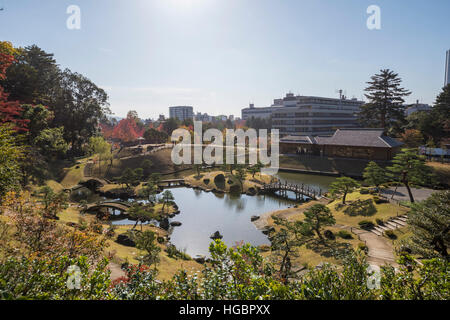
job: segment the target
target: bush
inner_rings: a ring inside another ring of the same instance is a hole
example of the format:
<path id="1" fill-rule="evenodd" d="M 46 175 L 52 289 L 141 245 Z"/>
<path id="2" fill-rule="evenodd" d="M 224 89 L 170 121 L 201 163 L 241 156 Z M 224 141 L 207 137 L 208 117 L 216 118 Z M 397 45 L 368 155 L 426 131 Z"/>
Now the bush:
<path id="1" fill-rule="evenodd" d="M 191 260 L 191 257 L 184 252 L 181 251 L 176 248 L 173 244 L 169 244 L 165 250 L 167 253 L 169 257 L 176 259 L 180 258 L 184 260 Z"/>
<path id="2" fill-rule="evenodd" d="M 367 253 L 368 251 L 368 247 L 363 243 L 359 243 L 358 246 L 359 249 Z"/>
<path id="3" fill-rule="evenodd" d="M 378 218 L 376 218 L 376 221 L 377 225 L 383 226 L 384 225 L 384 221 L 382 219 Z"/>
<path id="4" fill-rule="evenodd" d="M 361 188 L 360 190 L 360 194 L 369 194 L 369 189 L 365 188 Z"/>
<path id="5" fill-rule="evenodd" d="M 389 200 L 388 199 L 377 196 L 375 196 L 374 195 L 373 200 L 376 204 L 389 203 Z"/>
<path id="6" fill-rule="evenodd" d="M 336 211 L 340 211 L 342 208 L 346 206 L 346 205 L 341 203 L 340 201 L 339 203 L 338 203 L 335 205 L 335 209 Z"/>
<path id="7" fill-rule="evenodd" d="M 368 199 L 366 200 L 358 200 L 350 204 L 344 211 L 345 214 L 352 216 L 370 216 L 376 213 L 377 211 L 373 203 L 372 199 Z"/>
<path id="8" fill-rule="evenodd" d="M 361 228 L 365 230 L 369 230 L 373 229 L 375 225 L 374 224 L 373 222 L 367 220 L 363 220 L 358 223 L 358 224 Z"/>
<path id="9" fill-rule="evenodd" d="M 393 230 L 386 230 L 384 233 L 385 236 L 389 238 L 395 240 L 393 239 L 397 239 L 397 237 Z"/>
<path id="10" fill-rule="evenodd" d="M 342 230 L 338 232 L 338 236 L 344 239 L 353 239 L 353 236 L 349 232 L 345 230 Z"/>
<path id="11" fill-rule="evenodd" d="M 332 240 L 336 239 L 335 238 L 335 237 L 334 233 L 330 230 L 326 230 L 324 231 L 324 235 L 327 239 Z"/>

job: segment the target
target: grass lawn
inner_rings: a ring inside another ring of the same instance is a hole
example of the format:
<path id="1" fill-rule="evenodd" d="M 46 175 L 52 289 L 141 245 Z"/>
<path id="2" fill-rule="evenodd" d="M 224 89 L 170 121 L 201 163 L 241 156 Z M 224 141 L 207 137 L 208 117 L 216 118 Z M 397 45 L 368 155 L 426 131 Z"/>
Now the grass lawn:
<path id="1" fill-rule="evenodd" d="M 372 221 L 375 225 L 376 223 L 375 219 L 379 219 L 386 220 L 391 217 L 394 217 L 398 215 L 402 215 L 407 213 L 409 209 L 392 203 L 374 204 L 377 211 L 376 213 L 370 216 L 350 216 L 344 213 L 345 208 L 343 208 L 338 211 L 335 208 L 336 204 L 343 202 L 340 198 L 328 204 L 327 206 L 332 212 L 337 224 L 346 225 L 346 226 L 359 227 L 358 222 L 363 220 L 367 220 Z M 364 200 L 368 199 L 373 198 L 373 195 L 367 194 L 360 195 L 359 191 L 356 191 L 347 195 L 346 202 L 349 203 L 356 200 Z"/>
<path id="2" fill-rule="evenodd" d="M 432 168 L 440 182 L 447 185 L 450 185 L 450 163 L 430 162 L 425 163 Z"/>
<path id="3" fill-rule="evenodd" d="M 86 159 L 83 160 L 85 161 L 81 161 L 80 160 L 81 164 L 72 166 L 66 170 L 66 173 L 64 177 L 60 183 L 64 188 L 70 188 L 76 185 L 82 180 L 84 179 L 84 170 L 86 163 L 85 164 Z"/>
<path id="4" fill-rule="evenodd" d="M 341 263 L 335 258 L 330 255 L 330 249 L 323 250 L 323 247 L 313 248 L 308 248 L 304 245 L 296 250 L 298 256 L 291 260 L 292 264 L 297 267 L 303 266 L 314 267 L 320 263 L 326 262 L 337 265 Z M 361 241 L 359 241 L 356 235 L 353 235 L 353 239 L 343 239 L 336 235 L 342 229 L 337 227 L 327 227 L 323 230 L 329 230 L 333 232 L 336 236 L 336 240 L 332 240 L 330 243 L 337 246 L 344 244 L 349 244 L 352 248 L 356 249 Z M 273 254 L 273 253 L 269 251 L 267 252 L 263 252 L 264 257 L 270 258 Z"/>

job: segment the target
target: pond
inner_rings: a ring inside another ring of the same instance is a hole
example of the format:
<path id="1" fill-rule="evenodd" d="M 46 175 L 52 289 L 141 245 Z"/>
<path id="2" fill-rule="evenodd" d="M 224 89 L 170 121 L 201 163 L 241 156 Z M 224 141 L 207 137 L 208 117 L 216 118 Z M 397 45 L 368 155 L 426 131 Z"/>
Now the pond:
<path id="1" fill-rule="evenodd" d="M 180 250 L 184 251 L 191 256 L 202 255 L 208 256 L 208 248 L 211 241 L 210 236 L 218 230 L 223 236 L 223 240 L 228 246 L 232 246 L 241 241 L 257 246 L 270 243 L 266 235 L 256 228 L 249 218 L 254 215 L 258 216 L 265 213 L 286 208 L 295 204 L 291 201 L 276 197 L 260 195 L 255 196 L 241 195 L 220 194 L 187 188 L 175 188 L 171 190 L 181 213 L 170 220 L 182 222 L 181 226 L 173 228 L 170 241 Z M 302 182 L 318 189 L 327 190 L 328 186 L 335 179 L 332 177 L 316 176 L 301 174 L 279 173 L 280 180 L 298 184 Z M 134 221 L 126 220 L 113 221 L 114 224 L 134 224 Z"/>

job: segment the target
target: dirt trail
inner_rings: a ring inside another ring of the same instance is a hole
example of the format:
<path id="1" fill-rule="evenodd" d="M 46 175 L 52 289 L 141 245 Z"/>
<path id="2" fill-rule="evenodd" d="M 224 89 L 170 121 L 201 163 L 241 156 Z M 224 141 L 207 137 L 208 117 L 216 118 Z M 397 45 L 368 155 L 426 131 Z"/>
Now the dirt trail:
<path id="1" fill-rule="evenodd" d="M 126 273 L 122 270 L 120 265 L 112 262 L 110 262 L 108 266 L 108 269 L 111 271 L 110 278 L 113 281 L 121 277 L 125 277 L 126 275 Z"/>

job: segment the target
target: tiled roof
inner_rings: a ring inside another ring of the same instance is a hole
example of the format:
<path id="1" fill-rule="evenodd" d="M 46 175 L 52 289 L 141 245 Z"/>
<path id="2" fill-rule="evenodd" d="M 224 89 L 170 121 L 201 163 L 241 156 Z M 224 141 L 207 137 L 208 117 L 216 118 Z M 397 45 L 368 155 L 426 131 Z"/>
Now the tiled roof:
<path id="1" fill-rule="evenodd" d="M 392 148 L 404 144 L 394 139 L 383 135 L 383 129 L 338 129 L 332 137 L 318 136 L 314 137 L 310 136 L 287 136 L 279 140 L 282 143 L 300 143 L 307 144 L 330 145 L 365 147 L 380 147 L 384 148 L 388 147 Z"/>
<path id="2" fill-rule="evenodd" d="M 315 144 L 315 142 L 314 137 L 310 136 L 301 136 L 289 135 L 291 136 L 287 136 L 280 139 L 280 142 L 285 143 L 296 143 L 311 144 Z"/>
<path id="3" fill-rule="evenodd" d="M 383 129 L 338 129 L 333 136 L 329 137 L 318 137 L 317 142 L 319 143 L 317 144 L 328 145 L 355 146 L 368 147 L 396 147 L 402 145 L 402 143 L 392 138 L 383 135 Z"/>

